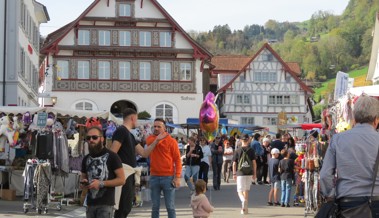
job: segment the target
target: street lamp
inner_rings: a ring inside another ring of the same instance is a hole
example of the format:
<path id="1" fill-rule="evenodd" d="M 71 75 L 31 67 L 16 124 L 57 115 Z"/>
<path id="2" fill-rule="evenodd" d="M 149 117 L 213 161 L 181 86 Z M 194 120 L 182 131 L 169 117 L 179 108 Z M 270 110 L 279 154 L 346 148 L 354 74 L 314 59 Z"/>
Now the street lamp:
<path id="1" fill-rule="evenodd" d="M 57 102 L 57 97 L 51 97 L 51 101 L 54 106 Z"/>

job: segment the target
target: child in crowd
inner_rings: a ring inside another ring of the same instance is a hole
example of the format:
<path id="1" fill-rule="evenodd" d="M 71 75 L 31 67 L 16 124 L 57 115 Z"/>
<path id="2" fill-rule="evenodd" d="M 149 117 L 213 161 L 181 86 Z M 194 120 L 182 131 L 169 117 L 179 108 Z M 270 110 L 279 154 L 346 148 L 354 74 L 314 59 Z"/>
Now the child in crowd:
<path id="1" fill-rule="evenodd" d="M 291 190 L 292 184 L 292 180 L 294 177 L 294 162 L 293 160 L 289 158 L 289 154 L 287 150 L 283 149 L 281 152 L 281 154 L 283 158 L 279 163 L 279 167 L 278 169 L 280 174 L 281 184 L 282 195 L 281 196 L 281 207 L 290 207 L 289 201 L 290 201 Z"/>
<path id="2" fill-rule="evenodd" d="M 268 201 L 267 205 L 269 206 L 273 206 L 273 205 L 277 206 L 281 204 L 278 201 L 277 193 L 279 188 L 280 179 L 280 175 L 278 171 L 279 163 L 279 159 L 280 152 L 277 148 L 273 148 L 271 151 L 271 157 L 268 163 L 269 177 L 271 185 L 270 191 L 268 197 Z M 272 201 L 272 195 L 274 199 L 274 204 Z"/>
<path id="3" fill-rule="evenodd" d="M 203 218 L 210 217 L 210 213 L 214 211 L 214 207 L 212 206 L 208 200 L 206 195 L 204 194 L 206 191 L 206 183 L 204 180 L 200 179 L 196 181 L 195 185 L 195 189 L 196 193 L 194 193 L 191 197 L 191 205 L 193 213 L 194 218 Z"/>

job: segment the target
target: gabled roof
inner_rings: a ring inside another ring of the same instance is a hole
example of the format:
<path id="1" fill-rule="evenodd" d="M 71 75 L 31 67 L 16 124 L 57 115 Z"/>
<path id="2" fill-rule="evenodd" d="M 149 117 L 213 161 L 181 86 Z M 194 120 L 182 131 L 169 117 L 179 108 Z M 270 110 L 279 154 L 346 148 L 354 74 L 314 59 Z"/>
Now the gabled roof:
<path id="1" fill-rule="evenodd" d="M 237 55 L 235 56 L 215 56 L 213 57 L 211 63 L 216 67 L 211 72 L 218 73 L 226 72 L 231 73 L 237 73 L 249 62 L 251 58 L 246 56 Z"/>
<path id="2" fill-rule="evenodd" d="M 57 51 L 57 46 L 60 40 L 61 40 L 77 25 L 78 25 L 82 18 L 84 18 L 101 0 L 95 0 L 79 17 L 72 22 L 66 25 L 52 33 L 48 35 L 42 48 L 40 52 L 46 54 L 52 51 Z M 188 35 L 184 30 L 168 13 L 156 0 L 150 0 L 157 8 L 169 22 L 172 26 L 174 30 L 176 30 L 182 34 L 190 43 L 194 50 L 194 57 L 202 59 L 210 59 L 213 55 L 203 47 Z M 142 2 L 141 5 L 142 7 Z"/>
<path id="3" fill-rule="evenodd" d="M 310 88 L 302 81 L 299 79 L 295 72 L 293 72 L 286 62 L 284 62 L 277 52 L 274 51 L 271 46 L 267 43 L 265 43 L 255 55 L 248 62 L 235 76 L 232 80 L 222 87 L 217 91 L 219 93 L 224 91 L 231 86 L 236 79 L 239 78 L 240 74 L 246 71 L 247 68 L 264 49 L 268 49 L 275 58 L 281 63 L 283 67 L 285 72 L 287 72 L 296 80 L 303 90 L 311 93 L 315 92 Z"/>

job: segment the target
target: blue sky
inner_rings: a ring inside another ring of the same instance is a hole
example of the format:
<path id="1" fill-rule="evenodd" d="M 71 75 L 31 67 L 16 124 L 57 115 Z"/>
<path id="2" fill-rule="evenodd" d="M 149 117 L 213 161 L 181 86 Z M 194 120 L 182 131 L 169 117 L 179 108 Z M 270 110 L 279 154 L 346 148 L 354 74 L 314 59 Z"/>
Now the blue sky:
<path id="1" fill-rule="evenodd" d="M 185 30 L 205 31 L 212 30 L 214 26 L 228 24 L 232 30 L 241 29 L 245 26 L 255 24 L 263 25 L 267 20 L 272 19 L 280 22 L 289 21 L 291 22 L 309 20 L 312 14 L 320 10 L 333 12 L 332 13 L 340 16 L 350 0 L 231 0 L 157 0 Z M 41 34 L 45 36 L 77 18 L 94 0 L 36 0 L 46 6 L 50 17 L 50 22 L 41 25 Z"/>

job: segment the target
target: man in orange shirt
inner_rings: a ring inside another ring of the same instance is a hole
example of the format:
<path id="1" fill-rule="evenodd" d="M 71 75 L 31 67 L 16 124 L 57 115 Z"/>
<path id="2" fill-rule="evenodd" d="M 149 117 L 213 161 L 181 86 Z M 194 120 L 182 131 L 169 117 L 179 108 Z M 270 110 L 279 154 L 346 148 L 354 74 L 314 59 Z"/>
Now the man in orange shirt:
<path id="1" fill-rule="evenodd" d="M 159 218 L 160 200 L 160 194 L 163 190 L 166 208 L 168 213 L 168 218 L 176 218 L 175 205 L 175 188 L 180 187 L 180 181 L 182 168 L 179 149 L 178 145 L 175 139 L 170 136 L 168 136 L 158 142 L 157 141 L 157 136 L 166 131 L 165 120 L 158 118 L 154 120 L 154 134 L 149 136 L 146 141 L 148 146 L 155 144 L 155 148 L 150 155 L 150 184 L 152 204 L 152 209 L 151 218 Z"/>

